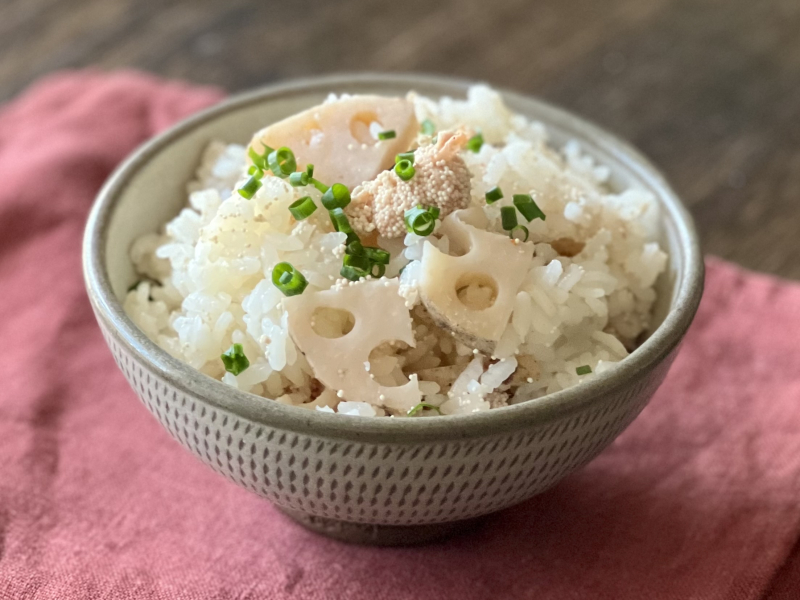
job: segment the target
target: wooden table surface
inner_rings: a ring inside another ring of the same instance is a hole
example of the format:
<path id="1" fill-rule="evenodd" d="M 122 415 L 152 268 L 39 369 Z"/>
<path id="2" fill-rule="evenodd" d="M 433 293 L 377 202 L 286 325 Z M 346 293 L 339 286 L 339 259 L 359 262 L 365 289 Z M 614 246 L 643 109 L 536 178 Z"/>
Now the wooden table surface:
<path id="1" fill-rule="evenodd" d="M 694 214 L 707 251 L 755 269 L 800 279 L 800 0 L 406 0 L 395 2 L 360 0 L 223 0 L 0 0 L 0 101 L 11 98 L 38 77 L 52 70 L 95 65 L 105 68 L 132 67 L 237 91 L 280 79 L 339 71 L 367 70 L 435 72 L 477 79 L 539 96 L 581 114 L 632 141 L 661 167 Z"/>

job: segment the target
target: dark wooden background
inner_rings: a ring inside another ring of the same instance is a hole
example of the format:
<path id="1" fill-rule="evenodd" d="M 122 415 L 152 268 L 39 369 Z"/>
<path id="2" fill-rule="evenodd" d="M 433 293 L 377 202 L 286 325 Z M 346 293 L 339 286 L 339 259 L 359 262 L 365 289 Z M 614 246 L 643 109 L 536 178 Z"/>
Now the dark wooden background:
<path id="1" fill-rule="evenodd" d="M 275 80 L 336 71 L 368 70 L 437 72 L 479 79 L 539 96 L 579 113 L 632 141 L 662 167 L 695 216 L 707 252 L 726 257 L 748 267 L 800 279 L 800 0 L 404 0 L 400 1 L 336 0 L 0 0 L 0 101 L 11 98 L 37 77 L 56 69 L 96 65 L 104 68 L 133 67 L 237 91 Z"/>

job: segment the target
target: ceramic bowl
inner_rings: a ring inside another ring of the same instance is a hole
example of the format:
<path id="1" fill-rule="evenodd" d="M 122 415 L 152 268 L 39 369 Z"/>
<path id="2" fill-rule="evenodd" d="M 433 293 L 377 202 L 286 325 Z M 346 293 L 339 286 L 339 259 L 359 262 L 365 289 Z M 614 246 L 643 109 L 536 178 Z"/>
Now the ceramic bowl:
<path id="1" fill-rule="evenodd" d="M 229 387 L 176 360 L 148 339 L 124 313 L 121 301 L 136 276 L 128 253 L 133 241 L 142 234 L 156 231 L 186 203 L 185 183 L 191 178 L 206 144 L 212 140 L 246 143 L 254 130 L 322 101 L 330 92 L 402 95 L 412 89 L 432 97 L 463 97 L 470 82 L 417 75 L 358 75 L 325 77 L 270 86 L 236 96 L 180 123 L 141 147 L 118 168 L 100 191 L 88 221 L 83 249 L 85 279 L 94 312 L 117 364 L 142 402 L 179 443 L 223 476 L 272 502 L 305 525 L 332 536 L 365 543 L 394 544 L 424 541 L 457 528 L 466 520 L 506 508 L 543 491 L 594 458 L 639 414 L 662 382 L 697 309 L 703 286 L 703 263 L 691 217 L 657 170 L 634 148 L 574 115 L 535 99 L 510 92 L 502 92 L 512 110 L 545 123 L 556 146 L 577 138 L 587 152 L 612 169 L 612 186 L 640 185 L 655 194 L 662 207 L 661 243 L 669 250 L 669 270 L 658 280 L 659 301 L 655 309 L 655 328 L 640 347 L 613 369 L 569 389 L 524 403 L 477 414 L 420 419 L 361 418 L 322 413 L 276 403 Z"/>

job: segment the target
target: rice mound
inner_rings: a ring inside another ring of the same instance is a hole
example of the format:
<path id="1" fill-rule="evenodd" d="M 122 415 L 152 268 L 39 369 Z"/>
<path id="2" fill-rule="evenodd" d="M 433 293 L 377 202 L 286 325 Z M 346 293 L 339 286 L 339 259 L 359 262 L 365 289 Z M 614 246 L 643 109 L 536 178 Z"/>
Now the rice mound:
<path id="1" fill-rule="evenodd" d="M 476 412 L 529 400 L 567 388 L 624 360 L 650 323 L 656 277 L 666 268 L 667 256 L 655 240 L 660 216 L 656 199 L 647 190 L 632 188 L 616 194 L 608 186 L 609 168 L 594 163 L 574 140 L 558 151 L 549 146 L 545 126 L 510 112 L 496 92 L 485 86 L 474 86 L 465 101 L 446 98 L 436 101 L 410 93 L 419 123 L 429 118 L 441 132 L 462 127 L 481 132 L 485 142 L 478 152 L 461 152 L 471 175 L 471 206 L 482 206 L 492 230 L 505 235 L 500 225 L 500 207 L 510 205 L 512 193 L 530 193 L 548 218 L 527 223 L 534 252 L 509 323 L 492 356 L 484 356 L 457 341 L 433 322 L 419 299 L 418 282 L 423 243 L 426 238 L 446 253 L 447 237 L 422 238 L 410 232 L 403 238 L 377 241 L 392 257 L 384 277 L 399 277 L 403 296 L 411 310 L 416 346 L 383 344 L 371 353 L 367 369 L 381 385 L 400 385 L 417 373 L 423 401 L 448 414 Z M 317 210 L 310 218 L 296 223 L 287 209 L 292 202 L 308 194 L 321 209 L 321 193 L 312 187 L 297 189 L 278 177 L 264 176 L 263 185 L 250 201 L 234 192 L 247 178 L 245 147 L 216 141 L 206 148 L 194 180 L 188 184 L 188 205 L 158 233 L 143 235 L 131 248 L 132 263 L 144 278 L 127 296 L 123 306 L 133 321 L 164 350 L 209 376 L 235 388 L 287 404 L 346 415 L 381 416 L 394 414 L 377 403 L 352 402 L 322 385 L 289 334 L 282 293 L 271 283 L 272 267 L 287 260 L 309 279 L 308 293 L 343 284 L 339 274 L 346 234 L 334 232 L 325 210 Z M 226 371 L 219 356 L 234 343 L 242 344 L 251 366 L 236 376 Z M 330 310 L 317 325 L 335 335 L 349 327 L 342 314 Z M 505 199 L 487 206 L 484 194 L 496 185 L 502 188 Z M 469 288 L 464 302 L 481 303 L 484 290 Z M 581 376 L 575 370 L 588 364 L 593 373 Z M 416 411 L 416 416 L 436 416 L 437 410 Z"/>

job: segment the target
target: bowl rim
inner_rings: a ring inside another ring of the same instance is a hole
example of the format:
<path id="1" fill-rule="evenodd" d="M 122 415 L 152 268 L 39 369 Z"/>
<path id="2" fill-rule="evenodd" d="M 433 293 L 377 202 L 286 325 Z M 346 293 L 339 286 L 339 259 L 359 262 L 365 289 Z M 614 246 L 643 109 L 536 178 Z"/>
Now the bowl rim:
<path id="1" fill-rule="evenodd" d="M 188 394 L 254 423 L 284 430 L 344 440 L 390 443 L 451 440 L 479 437 L 541 425 L 579 411 L 592 403 L 600 404 L 651 371 L 678 346 L 697 311 L 704 283 L 704 265 L 700 245 L 691 215 L 656 167 L 631 145 L 582 118 L 539 99 L 502 88 L 495 88 L 510 104 L 521 103 L 536 105 L 546 124 L 562 124 L 611 155 L 657 191 L 663 211 L 670 213 L 685 261 L 675 282 L 677 295 L 663 322 L 642 345 L 612 369 L 564 390 L 515 405 L 484 412 L 427 419 L 355 418 L 290 406 L 235 389 L 200 372 L 162 350 L 129 319 L 112 291 L 104 259 L 108 224 L 125 187 L 142 167 L 172 142 L 212 120 L 238 109 L 303 93 L 328 93 L 333 87 L 392 86 L 408 89 L 441 88 L 441 95 L 461 95 L 477 81 L 429 74 L 344 73 L 279 82 L 234 95 L 181 121 L 141 145 L 116 168 L 99 191 L 88 218 L 83 239 L 82 257 L 85 286 L 97 318 L 102 320 L 115 340 L 167 382 Z"/>

